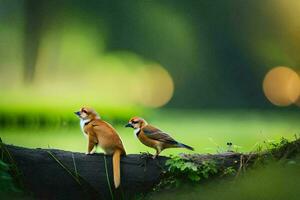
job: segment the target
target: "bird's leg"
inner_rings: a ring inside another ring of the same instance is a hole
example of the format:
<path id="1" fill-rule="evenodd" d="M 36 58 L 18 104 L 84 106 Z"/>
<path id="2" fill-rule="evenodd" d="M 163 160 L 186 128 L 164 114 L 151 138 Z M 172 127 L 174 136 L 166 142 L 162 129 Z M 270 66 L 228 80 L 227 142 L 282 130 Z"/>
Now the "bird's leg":
<path id="1" fill-rule="evenodd" d="M 95 142 L 94 145 L 93 149 L 90 153 L 90 154 L 94 154 L 96 152 L 98 144 L 98 142 Z"/>
<path id="2" fill-rule="evenodd" d="M 156 154 L 152 156 L 152 159 L 154 159 L 158 156 L 157 152 Z"/>
<path id="3" fill-rule="evenodd" d="M 154 159 L 158 157 L 161 151 L 160 149 L 156 149 L 156 154 L 152 156 L 152 159 Z"/>
<path id="4" fill-rule="evenodd" d="M 96 145 L 95 145 L 92 150 L 89 154 L 91 155 L 95 153 L 97 148 L 96 149 Z"/>
<path id="5" fill-rule="evenodd" d="M 86 154 L 89 155 L 93 154 L 95 151 L 93 151 L 94 146 L 95 148 L 95 143 L 93 138 L 89 135 L 88 140 L 88 150 Z"/>

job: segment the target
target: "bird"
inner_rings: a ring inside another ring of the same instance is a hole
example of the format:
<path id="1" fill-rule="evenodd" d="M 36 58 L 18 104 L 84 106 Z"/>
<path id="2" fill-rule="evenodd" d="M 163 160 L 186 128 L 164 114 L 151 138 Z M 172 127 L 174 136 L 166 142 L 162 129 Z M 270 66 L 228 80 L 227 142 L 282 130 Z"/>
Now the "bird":
<path id="1" fill-rule="evenodd" d="M 114 184 L 115 188 L 118 188 L 120 184 L 120 155 L 127 155 L 121 139 L 116 130 L 107 122 L 101 119 L 100 115 L 93 109 L 88 107 L 84 107 L 79 110 L 81 111 L 74 112 L 80 119 L 80 123 L 81 129 L 83 133 L 87 138 L 88 142 L 88 146 L 87 155 L 93 154 L 97 145 L 101 147 L 104 151 L 106 155 L 112 155 L 113 164 L 113 168 Z"/>
<path id="2" fill-rule="evenodd" d="M 132 117 L 129 121 L 125 126 L 126 127 L 130 127 L 134 129 L 134 133 L 136 137 L 140 140 L 140 142 L 147 146 L 155 149 L 156 151 L 155 155 L 151 158 L 155 159 L 161 152 L 162 151 L 167 148 L 185 148 L 193 151 L 194 149 L 193 148 L 189 146 L 179 142 L 174 139 L 169 135 L 163 131 L 153 126 L 148 124 L 143 118 L 139 117 Z"/>

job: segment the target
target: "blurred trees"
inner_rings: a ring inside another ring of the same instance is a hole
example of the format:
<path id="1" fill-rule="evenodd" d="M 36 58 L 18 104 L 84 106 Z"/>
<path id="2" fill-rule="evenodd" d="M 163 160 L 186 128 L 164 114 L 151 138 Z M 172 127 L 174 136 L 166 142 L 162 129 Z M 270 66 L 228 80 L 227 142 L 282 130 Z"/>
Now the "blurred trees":
<path id="1" fill-rule="evenodd" d="M 37 58 L 38 49 L 42 35 L 43 26 L 42 26 L 44 22 L 43 21 L 44 16 L 43 1 L 27 0 L 24 3 L 24 47 L 23 45 L 24 51 L 24 80 L 27 84 L 33 81 L 35 73 L 35 69 Z"/>
<path id="2" fill-rule="evenodd" d="M 44 33 L 49 29 L 55 27 L 58 31 L 63 28 L 63 22 L 68 18 L 82 21 L 100 31 L 103 37 L 101 41 L 105 43 L 105 51 L 117 51 L 122 50 L 131 51 L 143 57 L 161 63 L 171 74 L 175 82 L 175 94 L 168 106 L 185 108 L 200 107 L 218 107 L 222 108 L 229 107 L 241 108 L 250 107 L 268 107 L 269 105 L 262 93 L 261 84 L 264 75 L 269 68 L 278 65 L 297 65 L 296 57 L 289 57 L 288 53 L 281 50 L 285 41 L 290 43 L 286 35 L 282 36 L 285 30 L 278 21 L 278 16 L 274 16 L 273 10 L 278 10 L 277 4 L 270 1 L 262 2 L 258 0 L 250 1 L 235 0 L 225 1 L 183 1 L 179 0 L 147 1 L 132 0 L 128 1 L 117 0 L 113 1 L 106 0 L 102 1 L 94 0 L 87 1 L 73 0 L 42 0 L 38 1 L 30 0 L 24 0 L 24 73 L 25 81 L 30 82 L 34 79 L 34 75 L 39 43 Z M 95 37 L 95 46 L 100 45 L 99 40 Z M 300 48 L 296 44 L 294 49 Z"/>

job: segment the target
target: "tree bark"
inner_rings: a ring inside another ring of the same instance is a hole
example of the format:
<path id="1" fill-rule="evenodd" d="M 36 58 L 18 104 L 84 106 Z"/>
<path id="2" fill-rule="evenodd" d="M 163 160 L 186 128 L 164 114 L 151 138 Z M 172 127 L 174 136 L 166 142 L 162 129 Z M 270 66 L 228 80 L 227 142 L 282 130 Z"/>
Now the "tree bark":
<path id="1" fill-rule="evenodd" d="M 121 157 L 121 187 L 117 190 L 114 189 L 112 169 L 112 157 L 101 154 L 86 155 L 82 153 L 78 153 L 52 149 L 31 149 L 9 145 L 6 145 L 6 148 L 12 157 L 21 175 L 25 189 L 31 192 L 38 199 L 111 199 L 110 186 L 115 199 L 130 199 L 137 195 L 144 193 L 150 190 L 154 185 L 160 181 L 161 172 L 167 157 L 160 157 L 156 160 L 150 159 L 141 159 L 140 155 L 134 154 Z M 110 185 L 108 184 L 105 167 L 106 166 Z M 75 170 L 78 174 L 78 179 L 76 175 Z M 105 165 L 105 158 L 107 164 Z M 72 172 L 73 176 L 69 173 Z"/>
<path id="2" fill-rule="evenodd" d="M 121 157 L 121 187 L 115 191 L 113 184 L 112 169 L 112 157 L 101 154 L 86 155 L 82 153 L 78 153 L 52 149 L 31 149 L 9 145 L 4 145 L 2 142 L 1 149 L 4 153 L 8 152 L 21 175 L 21 179 L 26 190 L 30 191 L 38 199 L 112 199 L 112 194 L 115 199 L 131 199 L 147 192 L 151 191 L 154 185 L 160 182 L 164 169 L 166 171 L 165 162 L 169 157 L 159 156 L 156 160 L 149 157 L 142 157 L 138 154 L 133 154 Z M 232 167 L 240 171 L 246 167 L 251 165 L 258 158 L 266 159 L 271 156 L 276 159 L 287 158 L 300 154 L 300 139 L 287 143 L 264 152 L 256 153 L 244 153 L 227 152 L 220 154 L 195 154 L 189 155 L 183 154 L 182 157 L 192 161 L 201 165 L 203 160 L 214 160 L 220 168 Z M 106 168 L 108 173 L 106 175 Z M 110 192 L 111 187 L 112 193 Z"/>

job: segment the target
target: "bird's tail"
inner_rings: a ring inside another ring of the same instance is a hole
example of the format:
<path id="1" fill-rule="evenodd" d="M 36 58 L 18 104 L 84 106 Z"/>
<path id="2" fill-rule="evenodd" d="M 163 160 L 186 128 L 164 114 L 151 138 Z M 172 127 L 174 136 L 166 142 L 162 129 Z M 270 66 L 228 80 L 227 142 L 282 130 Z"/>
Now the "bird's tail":
<path id="1" fill-rule="evenodd" d="M 116 150 L 115 151 L 113 155 L 113 170 L 114 182 L 115 188 L 118 188 L 120 184 L 120 158 L 122 151 L 118 149 Z"/>
<path id="2" fill-rule="evenodd" d="M 191 147 L 182 143 L 178 143 L 179 147 L 181 147 L 194 151 L 194 148 Z"/>

